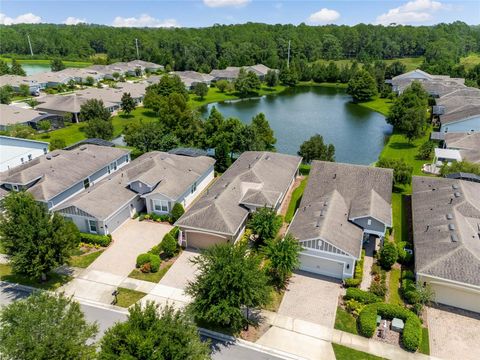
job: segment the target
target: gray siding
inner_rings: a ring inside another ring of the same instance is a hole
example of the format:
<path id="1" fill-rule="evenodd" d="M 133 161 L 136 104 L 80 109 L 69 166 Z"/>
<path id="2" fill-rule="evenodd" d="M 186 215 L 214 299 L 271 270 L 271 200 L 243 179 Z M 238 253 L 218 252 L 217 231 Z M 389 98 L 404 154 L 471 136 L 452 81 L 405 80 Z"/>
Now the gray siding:
<path id="1" fill-rule="evenodd" d="M 99 170 L 93 174 L 89 177 L 91 183 L 95 182 L 102 177 L 108 174 L 108 166 L 105 167 Z"/>
<path id="2" fill-rule="evenodd" d="M 83 190 L 84 189 L 83 180 L 82 181 L 76 184 L 75 185 L 56 196 L 49 201 L 49 208 L 53 208 L 52 207 L 57 205 L 71 196 Z"/>
<path id="3" fill-rule="evenodd" d="M 365 217 L 363 218 L 359 218 L 354 220 L 353 223 L 354 223 L 359 226 L 363 229 L 367 231 L 373 231 L 383 233 L 385 232 L 385 224 L 373 218 L 369 217 Z M 371 224 L 369 226 L 368 224 L 368 220 L 371 220 Z"/>
<path id="4" fill-rule="evenodd" d="M 143 195 L 143 194 L 151 192 L 154 189 L 141 181 L 135 181 L 130 184 L 130 189 L 139 194 Z"/>
<path id="5" fill-rule="evenodd" d="M 441 126 L 440 132 L 451 132 L 455 133 L 460 132 L 467 132 L 471 130 L 480 131 L 480 116 L 478 116 L 471 119 L 445 124 Z"/>

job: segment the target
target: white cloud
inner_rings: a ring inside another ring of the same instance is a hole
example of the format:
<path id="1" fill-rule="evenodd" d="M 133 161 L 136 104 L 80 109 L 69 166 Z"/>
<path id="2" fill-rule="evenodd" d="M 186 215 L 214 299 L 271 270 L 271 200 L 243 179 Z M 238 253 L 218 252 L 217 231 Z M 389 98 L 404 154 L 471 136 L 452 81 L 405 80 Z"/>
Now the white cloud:
<path id="1" fill-rule="evenodd" d="M 212 8 L 225 7 L 240 7 L 245 5 L 249 3 L 251 0 L 203 0 L 203 3 L 207 6 Z"/>
<path id="2" fill-rule="evenodd" d="M 388 25 L 392 23 L 401 24 L 424 23 L 433 19 L 433 13 L 439 10 L 450 8 L 439 1 L 429 0 L 412 0 L 396 8 L 391 9 L 386 13 L 379 15 L 376 20 L 376 24 Z"/>
<path id="3" fill-rule="evenodd" d="M 308 19 L 308 22 L 314 24 L 321 24 L 332 23 L 338 19 L 340 18 L 340 13 L 335 10 L 324 8 L 322 8 L 322 9 L 310 15 Z"/>
<path id="4" fill-rule="evenodd" d="M 180 27 L 179 23 L 174 19 L 169 19 L 161 20 L 153 17 L 147 14 L 143 14 L 138 17 L 134 17 L 126 18 L 119 16 L 115 18 L 112 25 L 116 27 Z"/>
<path id="5" fill-rule="evenodd" d="M 86 19 L 82 19 L 70 16 L 71 17 L 67 17 L 63 22 L 64 24 L 69 25 L 76 25 L 82 23 L 86 23 Z"/>
<path id="6" fill-rule="evenodd" d="M 32 13 L 26 13 L 18 16 L 14 18 L 9 17 L 6 15 L 2 13 L 0 13 L 0 24 L 5 25 L 9 25 L 23 23 L 28 23 L 32 24 L 39 23 L 42 21 L 41 17 L 37 16 Z"/>

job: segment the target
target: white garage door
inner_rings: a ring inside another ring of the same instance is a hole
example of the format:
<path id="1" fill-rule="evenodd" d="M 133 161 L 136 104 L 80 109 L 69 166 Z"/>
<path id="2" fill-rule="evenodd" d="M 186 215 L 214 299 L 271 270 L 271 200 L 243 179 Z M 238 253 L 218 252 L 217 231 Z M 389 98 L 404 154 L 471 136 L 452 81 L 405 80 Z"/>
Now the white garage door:
<path id="1" fill-rule="evenodd" d="M 456 307 L 463 309 L 472 311 L 480 313 L 480 294 L 466 291 L 462 291 L 462 290 L 458 288 L 454 288 L 440 284 L 431 282 L 432 289 L 435 293 L 435 302 Z"/>
<path id="2" fill-rule="evenodd" d="M 302 270 L 314 273 L 333 277 L 342 279 L 343 275 L 343 263 L 323 258 L 320 258 L 304 254 L 300 254 L 300 270 Z"/>

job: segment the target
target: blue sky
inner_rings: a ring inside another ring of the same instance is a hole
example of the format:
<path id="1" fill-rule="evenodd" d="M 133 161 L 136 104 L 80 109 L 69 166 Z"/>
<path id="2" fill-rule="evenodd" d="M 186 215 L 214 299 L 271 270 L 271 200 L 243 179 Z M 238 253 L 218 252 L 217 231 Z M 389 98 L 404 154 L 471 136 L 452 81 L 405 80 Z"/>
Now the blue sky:
<path id="1" fill-rule="evenodd" d="M 178 0 L 174 1 L 156 0 L 145 1 L 141 0 L 61 0 L 38 0 L 34 1 L 14 0 L 2 0 L 0 7 L 0 24 L 29 23 L 65 23 L 70 25 L 83 22 L 119 26 L 130 26 L 169 27 L 173 26 L 192 27 L 209 26 L 216 23 L 225 24 L 253 22 L 298 24 L 302 22 L 313 25 L 332 24 L 345 24 L 352 25 L 360 23 L 382 24 L 387 25 L 391 23 L 418 25 L 426 25 L 459 20 L 472 24 L 480 24 L 480 1 L 445 0 L 413 0 L 407 1 L 385 0 L 368 1 L 354 0 L 317 1 L 245 0 Z"/>

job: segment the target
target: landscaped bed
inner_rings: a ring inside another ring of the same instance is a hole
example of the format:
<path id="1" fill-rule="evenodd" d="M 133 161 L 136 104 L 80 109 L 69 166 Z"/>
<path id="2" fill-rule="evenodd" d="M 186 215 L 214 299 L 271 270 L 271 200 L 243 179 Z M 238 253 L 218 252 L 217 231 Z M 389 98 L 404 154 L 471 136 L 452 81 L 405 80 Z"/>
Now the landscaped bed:
<path id="1" fill-rule="evenodd" d="M 92 263 L 102 254 L 105 249 L 95 249 L 95 248 L 91 251 L 72 256 L 70 259 L 69 265 L 73 267 L 84 268 L 86 268 Z"/>
<path id="2" fill-rule="evenodd" d="M 151 272 L 145 273 L 139 270 L 140 269 L 135 269 L 130 273 L 128 277 L 133 278 L 139 280 L 157 283 L 160 281 L 170 268 L 173 264 L 177 258 L 177 257 L 170 259 L 167 261 L 162 262 L 158 271 L 153 273 Z"/>

